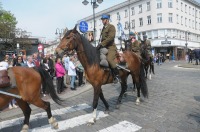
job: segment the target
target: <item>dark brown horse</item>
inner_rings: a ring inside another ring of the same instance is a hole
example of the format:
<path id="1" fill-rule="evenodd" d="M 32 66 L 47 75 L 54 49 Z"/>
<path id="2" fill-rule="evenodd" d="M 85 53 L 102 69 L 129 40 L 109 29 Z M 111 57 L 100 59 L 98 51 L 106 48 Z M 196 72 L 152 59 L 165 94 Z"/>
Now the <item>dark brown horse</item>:
<path id="1" fill-rule="evenodd" d="M 149 70 L 149 78 L 151 81 L 151 71 L 154 75 L 155 74 L 154 71 L 154 66 L 153 59 L 150 55 L 149 57 L 148 50 L 145 48 L 147 47 L 141 47 L 141 56 L 143 60 L 145 72 L 145 76 L 147 79 L 148 72 Z M 142 42 L 141 40 L 141 44 L 144 45 L 145 45 L 143 40 Z"/>
<path id="2" fill-rule="evenodd" d="M 88 124 L 92 124 L 95 122 L 96 118 L 96 114 L 99 97 L 103 102 L 106 108 L 107 113 L 109 110 L 109 106 L 107 102 L 104 97 L 101 87 L 101 86 L 105 84 L 112 83 L 113 81 L 113 77 L 110 71 L 105 71 L 100 65 L 100 55 L 99 50 L 98 50 L 89 43 L 88 40 L 77 31 L 75 26 L 74 30 L 69 30 L 62 39 L 60 43 L 56 49 L 56 53 L 61 56 L 67 51 L 74 50 L 76 50 L 79 59 L 85 70 L 86 77 L 89 82 L 93 87 L 94 88 L 93 107 L 93 117 L 89 120 Z M 117 103 L 117 107 L 121 103 L 122 97 L 126 91 L 127 89 L 127 79 L 129 74 L 131 74 L 133 79 L 137 86 L 138 91 L 141 90 L 144 97 L 148 97 L 148 91 L 144 75 L 143 67 L 142 66 L 139 58 L 134 53 L 127 51 L 123 52 L 123 56 L 127 63 L 127 67 L 130 71 L 130 73 L 125 70 L 120 70 L 121 84 L 121 92 L 118 98 Z M 138 96 L 137 100 L 139 101 L 140 93 L 140 91 L 137 96 Z"/>
<path id="3" fill-rule="evenodd" d="M 30 108 L 29 104 L 32 104 L 40 108 L 44 109 L 47 113 L 47 114 L 49 121 L 53 128 L 57 129 L 58 128 L 58 124 L 55 119 L 52 115 L 50 105 L 50 103 L 41 99 L 41 86 L 47 89 L 48 92 L 52 98 L 56 103 L 60 104 L 63 102 L 62 101 L 57 95 L 54 88 L 53 82 L 50 76 L 46 71 L 41 68 L 33 69 L 34 68 L 18 67 L 13 67 L 8 69 L 8 70 L 12 70 L 14 76 L 16 80 L 16 88 L 12 88 L 8 89 L 6 91 L 12 94 L 18 95 L 21 96 L 21 100 L 20 98 L 15 98 L 25 117 L 24 122 L 22 129 L 23 132 L 28 132 L 29 126 L 29 120 L 31 112 L 31 108 Z M 0 108 L 3 108 L 15 97 L 2 94 L 0 94 Z M 6 89 L 4 88 L 0 88 L 2 91 Z"/>

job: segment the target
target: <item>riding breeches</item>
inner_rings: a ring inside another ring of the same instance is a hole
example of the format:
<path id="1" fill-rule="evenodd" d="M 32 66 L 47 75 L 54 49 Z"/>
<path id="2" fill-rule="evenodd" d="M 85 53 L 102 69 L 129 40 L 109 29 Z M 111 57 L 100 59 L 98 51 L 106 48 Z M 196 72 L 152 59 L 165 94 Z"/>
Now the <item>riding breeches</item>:
<path id="1" fill-rule="evenodd" d="M 107 60 L 111 68 L 116 68 L 117 66 L 116 67 L 117 62 L 115 60 L 117 52 L 116 46 L 114 45 L 109 47 L 108 48 Z"/>

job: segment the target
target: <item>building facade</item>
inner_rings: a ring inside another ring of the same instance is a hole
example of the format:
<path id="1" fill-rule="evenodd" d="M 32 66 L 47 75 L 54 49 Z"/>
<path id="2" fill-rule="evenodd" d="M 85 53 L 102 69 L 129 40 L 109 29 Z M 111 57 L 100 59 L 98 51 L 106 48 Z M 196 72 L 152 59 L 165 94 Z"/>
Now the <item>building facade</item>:
<path id="1" fill-rule="evenodd" d="M 136 32 L 142 39 L 142 34 L 146 34 L 151 41 L 153 54 L 162 53 L 164 56 L 169 53 L 171 55 L 171 59 L 184 59 L 185 55 L 189 49 L 200 48 L 200 4 L 194 0 L 128 0 L 124 2 L 109 8 L 100 12 L 96 13 L 95 23 L 96 33 L 96 39 L 98 42 L 100 35 L 101 31 L 103 27 L 101 20 L 101 15 L 105 13 L 110 14 L 111 18 L 110 22 L 116 27 L 116 37 L 115 42 L 120 49 L 121 44 L 120 37 L 128 38 L 128 35 L 130 31 Z M 93 31 L 94 28 L 93 17 L 92 15 L 78 21 L 78 23 L 83 20 L 88 22 L 89 27 L 89 31 Z"/>

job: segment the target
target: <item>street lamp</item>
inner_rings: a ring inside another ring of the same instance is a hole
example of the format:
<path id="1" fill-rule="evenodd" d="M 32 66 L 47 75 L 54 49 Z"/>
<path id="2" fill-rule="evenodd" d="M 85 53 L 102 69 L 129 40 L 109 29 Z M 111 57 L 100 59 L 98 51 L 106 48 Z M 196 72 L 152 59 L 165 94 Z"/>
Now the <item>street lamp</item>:
<path id="1" fill-rule="evenodd" d="M 96 48 L 96 34 L 95 31 L 96 33 L 95 22 L 95 7 L 96 9 L 99 5 L 98 6 L 97 1 L 100 5 L 103 1 L 104 0 L 91 0 L 91 4 L 93 9 L 93 19 L 94 23 L 94 27 L 93 31 L 94 29 L 93 33 L 95 45 Z M 82 3 L 85 5 L 87 5 L 89 2 L 86 0 L 84 0 Z"/>
<path id="2" fill-rule="evenodd" d="M 188 51 L 187 52 L 188 41 L 188 37 L 190 33 L 191 32 L 187 31 L 185 32 L 186 44 L 185 42 L 186 50 L 186 54 Z"/>
<path id="3" fill-rule="evenodd" d="M 19 51 L 20 47 L 19 43 L 17 43 L 17 54 L 19 57 Z"/>
<path id="4" fill-rule="evenodd" d="M 58 35 L 58 33 L 61 40 L 62 35 L 67 32 L 68 29 L 67 28 L 63 29 L 61 29 L 57 28 L 56 31 L 56 33 L 54 34 Z"/>

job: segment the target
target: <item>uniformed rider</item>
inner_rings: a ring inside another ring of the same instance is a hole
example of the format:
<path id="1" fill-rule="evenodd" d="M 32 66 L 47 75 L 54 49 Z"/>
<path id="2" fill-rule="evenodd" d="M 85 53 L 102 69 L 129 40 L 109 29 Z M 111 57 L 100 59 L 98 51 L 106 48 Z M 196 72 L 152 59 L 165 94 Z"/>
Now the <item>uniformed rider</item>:
<path id="1" fill-rule="evenodd" d="M 131 43 L 131 48 L 134 53 L 136 53 L 141 59 L 140 47 L 140 43 L 136 38 L 136 34 L 132 32 L 130 32 L 129 35 Z"/>
<path id="2" fill-rule="evenodd" d="M 107 59 L 108 62 L 115 77 L 114 78 L 114 83 L 121 82 L 121 79 L 119 75 L 119 71 L 116 64 L 118 64 L 115 61 L 117 50 L 117 48 L 114 42 L 116 31 L 115 27 L 113 27 L 115 26 L 109 23 L 110 15 L 104 14 L 103 14 L 101 18 L 103 25 L 104 25 L 102 30 L 100 40 L 100 44 L 98 44 L 97 48 L 98 50 L 103 47 L 107 48 L 108 50 L 108 54 L 106 55 Z"/>
<path id="3" fill-rule="evenodd" d="M 143 42 L 141 44 L 141 50 L 145 50 L 147 51 L 147 56 L 144 58 L 142 58 L 147 60 L 151 58 L 149 57 L 153 57 L 151 51 L 151 44 L 150 40 L 147 39 L 147 35 L 143 35 Z M 143 51 L 141 51 L 141 52 L 142 52 Z"/>

